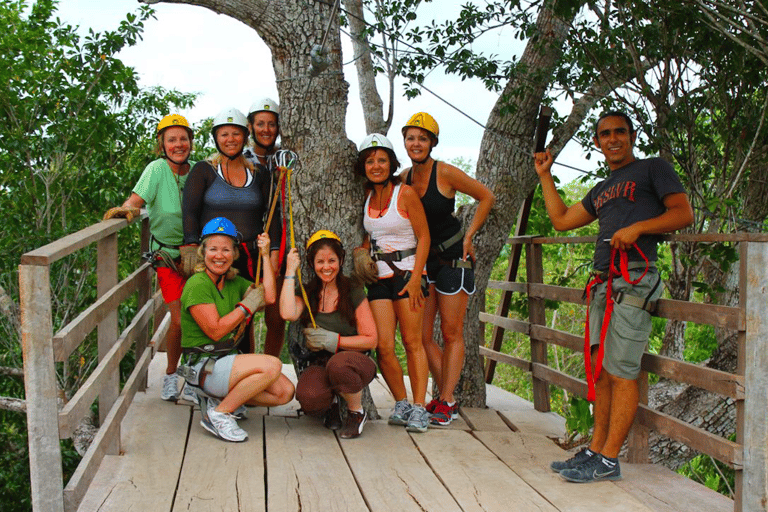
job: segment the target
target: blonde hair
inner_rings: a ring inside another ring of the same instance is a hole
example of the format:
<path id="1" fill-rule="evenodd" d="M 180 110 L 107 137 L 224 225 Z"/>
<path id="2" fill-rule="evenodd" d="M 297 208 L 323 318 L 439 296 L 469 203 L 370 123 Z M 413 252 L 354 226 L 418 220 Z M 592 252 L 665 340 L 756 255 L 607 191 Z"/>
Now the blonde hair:
<path id="1" fill-rule="evenodd" d="M 206 267 L 204 262 L 205 254 L 204 256 L 207 240 L 211 237 L 207 237 L 202 240 L 201 245 L 198 246 L 197 253 L 198 259 L 202 261 L 198 262 L 193 270 L 197 273 L 206 271 Z M 238 275 L 239 271 L 231 265 L 225 276 L 225 280 L 232 280 Z M 237 243 L 229 237 L 233 244 L 233 261 L 237 260 L 240 255 L 239 249 Z"/>
<path id="2" fill-rule="evenodd" d="M 216 152 L 208 158 L 208 161 L 215 170 L 224 160 L 226 157 L 219 152 Z M 243 166 L 250 170 L 253 174 L 254 170 L 254 167 L 253 163 L 240 154 L 234 161 L 240 160 L 242 162 Z"/>

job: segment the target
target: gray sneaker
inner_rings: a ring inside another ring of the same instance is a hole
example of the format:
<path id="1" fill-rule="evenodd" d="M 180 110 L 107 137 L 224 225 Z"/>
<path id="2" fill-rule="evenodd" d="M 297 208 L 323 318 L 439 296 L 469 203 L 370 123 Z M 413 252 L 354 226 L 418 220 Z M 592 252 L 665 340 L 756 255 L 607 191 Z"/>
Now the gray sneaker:
<path id="1" fill-rule="evenodd" d="M 430 415 L 422 405 L 414 405 L 411 410 L 406 427 L 406 430 L 410 432 L 418 432 L 422 433 L 428 430 Z"/>
<path id="2" fill-rule="evenodd" d="M 221 439 L 232 442 L 241 442 L 246 440 L 248 436 L 247 432 L 240 428 L 231 414 L 215 411 L 214 400 L 209 400 L 207 414 L 202 417 L 201 424 L 204 428 Z"/>
<path id="3" fill-rule="evenodd" d="M 181 394 L 181 399 L 199 406 L 199 401 L 197 392 L 190 386 L 185 383 L 184 387 Z"/>
<path id="4" fill-rule="evenodd" d="M 174 401 L 178 400 L 179 396 L 178 381 L 178 376 L 174 373 L 172 374 L 166 374 L 163 379 L 163 387 L 161 395 L 161 399 L 167 401 Z"/>
<path id="5" fill-rule="evenodd" d="M 588 448 L 584 448 L 578 452 L 572 457 L 565 461 L 555 461 L 550 464 L 551 471 L 558 473 L 566 469 L 572 469 L 585 462 L 595 455 L 595 454 L 590 451 L 588 453 Z"/>
<path id="6" fill-rule="evenodd" d="M 245 405 L 240 405 L 232 414 L 235 420 L 243 420 L 247 418 L 247 409 Z"/>
<path id="7" fill-rule="evenodd" d="M 388 423 L 392 425 L 407 425 L 413 406 L 405 399 L 396 402 L 388 420 Z"/>
<path id="8" fill-rule="evenodd" d="M 588 483 L 606 480 L 615 481 L 622 479 L 619 461 L 613 463 L 600 454 L 597 454 L 583 463 L 571 469 L 565 469 L 560 472 L 560 477 L 570 482 L 581 483 Z"/>

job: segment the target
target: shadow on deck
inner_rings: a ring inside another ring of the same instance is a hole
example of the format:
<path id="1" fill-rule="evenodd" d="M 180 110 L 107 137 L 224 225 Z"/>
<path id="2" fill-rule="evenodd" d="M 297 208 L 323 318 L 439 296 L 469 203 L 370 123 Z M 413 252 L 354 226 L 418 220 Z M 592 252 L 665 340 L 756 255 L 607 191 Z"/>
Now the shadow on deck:
<path id="1" fill-rule="evenodd" d="M 566 483 L 548 469 L 549 461 L 570 456 L 549 439 L 564 435 L 564 420 L 553 413 L 538 413 L 528 401 L 489 385 L 487 389 L 489 409 L 462 409 L 460 418 L 448 428 L 434 428 L 423 434 L 412 434 L 385 421 L 394 400 L 380 378 L 371 383 L 371 393 L 383 419 L 369 422 L 361 438 L 341 441 L 318 420 L 297 414 L 298 402 L 271 409 L 250 408 L 248 419 L 239 423 L 250 434 L 246 443 L 226 443 L 215 438 L 200 426 L 200 411 L 184 401 L 175 405 L 159 399 L 166 354 L 160 352 L 150 364 L 148 392 L 137 394 L 122 424 L 123 441 L 121 456 L 106 456 L 79 509 L 85 511 L 167 510 L 276 511 L 465 511 L 732 511 L 734 502 L 660 466 L 622 464 L 623 481 L 583 485 Z M 286 373 L 292 375 L 292 367 L 285 366 Z"/>

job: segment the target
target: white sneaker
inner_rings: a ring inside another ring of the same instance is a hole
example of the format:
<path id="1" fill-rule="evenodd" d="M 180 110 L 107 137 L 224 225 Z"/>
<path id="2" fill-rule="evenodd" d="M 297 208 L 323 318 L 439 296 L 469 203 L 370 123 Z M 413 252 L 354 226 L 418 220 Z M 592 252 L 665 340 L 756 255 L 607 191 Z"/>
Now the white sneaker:
<path id="1" fill-rule="evenodd" d="M 163 381 L 163 387 L 161 395 L 161 398 L 166 401 L 177 401 L 179 397 L 178 381 L 178 377 L 175 373 L 173 374 L 165 374 Z"/>
<path id="2" fill-rule="evenodd" d="M 240 428 L 231 414 L 215 411 L 215 406 L 209 405 L 207 415 L 201 421 L 201 425 L 207 430 L 218 437 L 224 440 L 234 442 L 241 442 L 246 440 L 248 436 L 247 432 Z"/>
<path id="3" fill-rule="evenodd" d="M 247 418 L 247 409 L 245 405 L 240 405 L 232 414 L 233 418 L 236 420 L 243 420 Z"/>
<path id="4" fill-rule="evenodd" d="M 195 390 L 190 386 L 185 383 L 181 395 L 181 399 L 196 404 L 194 405 L 199 405 L 199 401 L 198 396 Z"/>

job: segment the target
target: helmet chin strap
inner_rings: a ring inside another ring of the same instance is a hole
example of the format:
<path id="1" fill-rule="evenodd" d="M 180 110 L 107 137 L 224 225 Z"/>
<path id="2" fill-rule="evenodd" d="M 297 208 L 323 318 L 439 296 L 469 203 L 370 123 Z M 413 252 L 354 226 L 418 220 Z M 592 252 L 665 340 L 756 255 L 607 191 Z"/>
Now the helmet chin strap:
<path id="1" fill-rule="evenodd" d="M 420 165 L 426 163 L 431 157 L 431 147 L 430 150 L 427 155 L 424 159 L 419 161 L 417 160 L 411 160 L 415 163 Z"/>
<path id="2" fill-rule="evenodd" d="M 166 159 L 170 161 L 179 166 L 181 166 L 188 163 L 189 159 L 189 154 L 180 162 L 175 160 L 169 156 L 165 150 L 165 148 L 163 148 L 163 154 Z"/>

